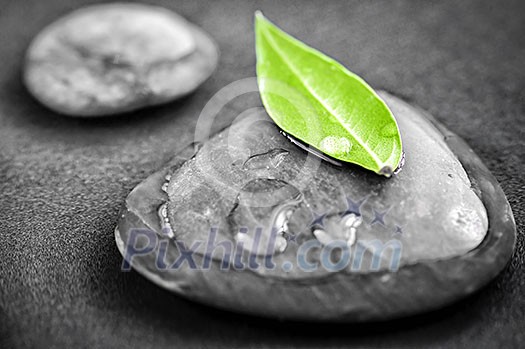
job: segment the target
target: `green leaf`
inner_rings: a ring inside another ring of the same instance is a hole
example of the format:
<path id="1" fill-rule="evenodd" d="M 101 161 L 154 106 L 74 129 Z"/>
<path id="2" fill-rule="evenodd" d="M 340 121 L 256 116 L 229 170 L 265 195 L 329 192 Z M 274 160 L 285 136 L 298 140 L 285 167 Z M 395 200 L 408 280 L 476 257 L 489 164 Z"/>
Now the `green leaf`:
<path id="1" fill-rule="evenodd" d="M 257 69 L 258 83 L 262 101 L 267 112 L 276 124 L 287 133 L 330 156 L 341 161 L 353 163 L 380 174 L 390 176 L 400 163 L 402 156 L 402 145 L 398 127 L 394 117 L 385 103 L 365 81 L 333 59 L 299 41 L 282 31 L 270 22 L 260 13 L 256 13 L 255 29 L 256 35 Z"/>

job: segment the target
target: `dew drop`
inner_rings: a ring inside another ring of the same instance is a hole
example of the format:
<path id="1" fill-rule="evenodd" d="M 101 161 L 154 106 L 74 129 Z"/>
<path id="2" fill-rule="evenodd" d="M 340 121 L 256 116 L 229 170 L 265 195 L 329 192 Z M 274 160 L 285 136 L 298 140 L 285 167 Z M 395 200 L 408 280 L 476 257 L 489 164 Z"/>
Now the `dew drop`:
<path id="1" fill-rule="evenodd" d="M 320 142 L 319 149 L 324 152 L 330 155 L 335 156 L 342 156 L 347 154 L 350 152 L 352 145 L 348 139 L 344 137 L 331 136 L 327 136 Z"/>
<path id="2" fill-rule="evenodd" d="M 265 168 L 277 168 L 285 158 L 289 152 L 286 149 L 276 148 L 264 153 L 253 155 L 246 160 L 243 165 L 243 169 L 248 170 L 258 169 Z"/>
<path id="3" fill-rule="evenodd" d="M 167 217 L 167 204 L 164 204 L 160 206 L 158 211 L 159 215 L 163 221 L 165 217 L 166 219 Z"/>
<path id="4" fill-rule="evenodd" d="M 326 246 L 327 245 L 331 243 L 334 239 L 323 229 L 318 228 L 313 230 L 313 234 L 320 243 Z"/>
<path id="5" fill-rule="evenodd" d="M 287 240 L 286 239 L 283 235 L 278 235 L 276 238 L 275 250 L 280 253 L 284 252 L 285 251 L 288 244 Z"/>
<path id="6" fill-rule="evenodd" d="M 296 187 L 284 181 L 278 179 L 258 178 L 251 181 L 244 185 L 228 217 L 228 222 L 231 231 L 235 233 L 234 240 L 243 241 L 245 249 L 256 255 L 266 255 L 270 253 L 281 253 L 285 251 L 288 244 L 286 236 L 289 230 L 288 223 L 295 210 L 302 206 L 303 195 Z"/>
<path id="7" fill-rule="evenodd" d="M 174 238 L 174 233 L 171 225 L 169 221 L 167 206 L 167 203 L 163 203 L 158 209 L 157 213 L 161 223 L 162 231 L 163 234 L 170 238 Z"/>
<path id="8" fill-rule="evenodd" d="M 338 213 L 327 215 L 323 222 L 323 227 L 315 226 L 313 227 L 312 232 L 316 239 L 324 245 L 328 245 L 330 243 L 338 240 L 341 241 L 346 241 L 346 244 L 350 247 L 355 243 L 357 234 L 357 228 L 362 224 L 362 217 L 353 213 L 343 214 Z"/>

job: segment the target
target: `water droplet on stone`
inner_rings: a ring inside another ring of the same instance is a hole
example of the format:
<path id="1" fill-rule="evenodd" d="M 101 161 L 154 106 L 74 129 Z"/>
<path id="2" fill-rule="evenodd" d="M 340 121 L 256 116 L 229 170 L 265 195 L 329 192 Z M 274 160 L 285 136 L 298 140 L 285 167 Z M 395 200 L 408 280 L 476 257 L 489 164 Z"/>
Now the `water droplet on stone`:
<path id="1" fill-rule="evenodd" d="M 302 205 L 303 195 L 296 187 L 284 181 L 278 179 L 258 178 L 251 181 L 244 185 L 228 217 L 228 221 L 235 240 L 244 242 L 244 248 L 254 255 L 265 255 L 284 252 L 288 244 L 285 234 L 289 231 L 288 222 L 296 210 Z"/>
<path id="2" fill-rule="evenodd" d="M 276 168 L 283 161 L 285 157 L 289 152 L 285 149 L 277 148 L 261 154 L 252 155 L 245 161 L 243 165 L 243 169 L 248 170 L 258 169 L 265 168 Z"/>
<path id="3" fill-rule="evenodd" d="M 353 213 L 343 214 L 345 213 L 336 213 L 327 215 L 324 219 L 322 227 L 317 225 L 312 227 L 312 233 L 322 245 L 327 245 L 335 241 L 346 241 L 346 244 L 350 247 L 355 243 L 356 239 L 357 229 L 362 223 L 362 217 Z"/>
<path id="4" fill-rule="evenodd" d="M 287 240 L 286 239 L 283 235 L 278 235 L 276 238 L 275 250 L 281 253 L 285 251 L 288 244 Z"/>
<path id="5" fill-rule="evenodd" d="M 163 204 L 159 207 L 158 212 L 158 213 L 160 217 L 162 220 L 167 217 L 167 204 Z"/>
<path id="6" fill-rule="evenodd" d="M 320 243 L 321 241 L 321 244 L 326 245 L 330 244 L 333 240 L 331 236 L 323 229 L 319 228 L 317 228 L 313 230 L 313 234 Z"/>
<path id="7" fill-rule="evenodd" d="M 159 207 L 157 211 L 159 219 L 160 219 L 161 229 L 162 233 L 169 237 L 169 238 L 173 238 L 174 234 L 171 225 L 169 221 L 167 206 L 167 203 L 165 203 L 160 206 Z"/>

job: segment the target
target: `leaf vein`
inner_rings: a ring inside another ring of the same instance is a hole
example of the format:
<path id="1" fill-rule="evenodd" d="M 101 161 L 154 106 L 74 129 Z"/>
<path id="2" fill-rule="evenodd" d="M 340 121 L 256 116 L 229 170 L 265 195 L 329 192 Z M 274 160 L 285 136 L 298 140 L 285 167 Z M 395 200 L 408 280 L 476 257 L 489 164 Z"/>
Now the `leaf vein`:
<path id="1" fill-rule="evenodd" d="M 332 116 L 336 118 L 339 122 L 352 137 L 360 145 L 364 148 L 374 161 L 379 168 L 383 167 L 384 163 L 380 160 L 372 149 L 359 137 L 354 133 L 352 129 L 347 126 L 345 122 L 341 118 L 330 106 L 324 103 L 324 102 L 311 86 L 307 83 L 306 79 L 302 79 L 298 78 L 297 80 L 306 88 L 308 92 L 312 94 L 316 99 Z M 300 75 L 296 68 L 289 61 L 288 55 L 279 48 L 272 36 L 272 34 L 265 30 L 266 36 L 272 44 L 277 54 L 281 57 L 284 62 L 297 77 Z"/>

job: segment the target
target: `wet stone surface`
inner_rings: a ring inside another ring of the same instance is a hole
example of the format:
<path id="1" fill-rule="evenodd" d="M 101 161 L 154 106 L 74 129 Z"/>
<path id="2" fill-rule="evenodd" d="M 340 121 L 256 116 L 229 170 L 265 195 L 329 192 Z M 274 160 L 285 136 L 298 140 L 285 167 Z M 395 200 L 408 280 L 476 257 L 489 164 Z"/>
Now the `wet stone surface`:
<path id="1" fill-rule="evenodd" d="M 171 11 L 155 6 L 122 3 L 90 6 L 75 11 L 59 19 L 45 28 L 35 37 L 27 51 L 24 72 L 24 81 L 29 91 L 43 104 L 59 113 L 75 116 L 101 116 L 129 111 L 152 105 L 165 103 L 192 92 L 214 71 L 218 58 L 218 51 L 212 39 L 200 29 Z"/>
<path id="2" fill-rule="evenodd" d="M 147 227 L 168 238 L 169 244 L 182 243 L 194 247 L 196 265 L 211 259 L 213 268 L 205 270 L 185 267 L 174 270 L 156 270 L 154 257 L 146 256 L 135 259 L 134 268 L 158 284 L 190 298 L 231 310 L 290 319 L 353 321 L 380 320 L 437 308 L 467 295 L 484 285 L 502 268 L 512 250 L 513 223 L 504 196 L 474 153 L 461 142 L 455 149 L 469 166 L 465 167 L 448 145 L 455 136 L 443 133 L 418 110 L 388 94 L 381 94 L 398 120 L 407 162 L 397 175 L 387 178 L 351 165 L 341 166 L 324 161 L 300 148 L 281 134 L 262 109 L 254 109 L 241 120 L 177 160 L 171 167 L 152 176 L 132 192 L 125 203 L 127 207 L 116 232 L 118 246 L 123 251 L 131 228 Z M 492 214 L 493 228 L 503 230 L 490 235 L 488 207 L 494 207 L 487 197 L 482 201 L 478 195 L 487 186 L 502 213 Z M 227 242 L 239 250 L 244 263 L 221 266 Z M 174 247 L 163 256 L 165 261 L 177 261 L 180 252 Z M 217 248 L 205 251 L 212 234 Z M 259 266 L 254 268 L 246 263 L 252 255 Z M 313 246 L 300 259 L 302 248 L 309 244 Z M 270 256 L 273 267 L 264 264 Z M 395 296 L 395 305 L 388 300 Z"/>
<path id="3" fill-rule="evenodd" d="M 401 103 L 390 105 L 398 119 L 406 153 L 406 166 L 390 180 L 354 166 L 334 166 L 302 151 L 280 134 L 278 129 L 269 119 L 263 120 L 264 110 L 257 111 L 205 143 L 195 157 L 173 173 L 168 187 L 169 203 L 169 216 L 178 238 L 185 240 L 199 238 L 204 240 L 212 227 L 220 227 L 221 238 L 228 239 L 238 235 L 240 226 L 248 231 L 240 234 L 251 243 L 257 227 L 262 227 L 261 245 L 266 247 L 272 229 L 281 230 L 282 223 L 276 223 L 284 209 L 289 211 L 285 219 L 287 233 L 319 240 L 323 245 L 335 240 L 345 240 L 350 247 L 357 241 L 381 241 L 384 245 L 392 241 L 402 246 L 401 265 L 426 260 L 449 258 L 462 255 L 477 247 L 484 238 L 488 226 L 487 215 L 483 204 L 472 189 L 469 179 L 461 164 L 446 145 L 441 134 L 427 121 L 413 117 L 413 111 Z M 314 273 L 303 273 L 299 267 L 289 272 L 278 269 L 272 271 L 262 270 L 257 272 L 274 274 L 283 277 L 311 277 Z M 297 251 L 293 247 L 286 249 L 276 247 L 278 262 L 292 260 Z M 382 257 L 381 268 L 388 268 L 392 255 L 386 252 Z M 368 272 L 372 266 L 368 263 L 364 263 L 358 272 Z M 282 233 L 277 233 L 277 246 L 283 246 L 281 239 Z M 334 141 L 330 147 L 340 146 Z"/>

